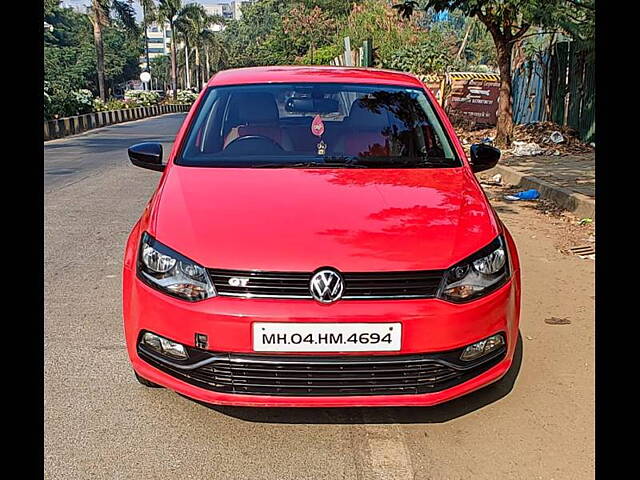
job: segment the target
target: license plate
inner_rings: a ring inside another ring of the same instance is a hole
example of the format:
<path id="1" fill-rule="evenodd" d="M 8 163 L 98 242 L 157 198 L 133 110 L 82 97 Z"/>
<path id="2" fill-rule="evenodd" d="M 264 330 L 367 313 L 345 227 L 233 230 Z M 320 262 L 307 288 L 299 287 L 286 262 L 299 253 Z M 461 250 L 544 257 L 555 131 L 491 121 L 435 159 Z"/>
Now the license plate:
<path id="1" fill-rule="evenodd" d="M 253 327 L 253 349 L 257 352 L 344 352 L 367 351 L 399 351 L 401 347 L 401 323 L 292 323 L 254 322 Z"/>

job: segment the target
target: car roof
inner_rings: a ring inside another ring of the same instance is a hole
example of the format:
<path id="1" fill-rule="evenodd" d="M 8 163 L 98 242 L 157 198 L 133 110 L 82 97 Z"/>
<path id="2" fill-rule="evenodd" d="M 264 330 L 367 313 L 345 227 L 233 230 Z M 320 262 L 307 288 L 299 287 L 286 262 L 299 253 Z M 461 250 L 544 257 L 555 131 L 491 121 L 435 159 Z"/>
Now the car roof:
<path id="1" fill-rule="evenodd" d="M 271 66 L 267 67 L 253 67 L 224 70 L 215 74 L 208 83 L 209 86 L 219 86 L 264 83 L 296 83 L 300 82 L 319 83 L 350 83 L 381 84 L 414 87 L 422 87 L 421 82 L 413 74 L 388 70 L 367 68 L 322 66 Z"/>

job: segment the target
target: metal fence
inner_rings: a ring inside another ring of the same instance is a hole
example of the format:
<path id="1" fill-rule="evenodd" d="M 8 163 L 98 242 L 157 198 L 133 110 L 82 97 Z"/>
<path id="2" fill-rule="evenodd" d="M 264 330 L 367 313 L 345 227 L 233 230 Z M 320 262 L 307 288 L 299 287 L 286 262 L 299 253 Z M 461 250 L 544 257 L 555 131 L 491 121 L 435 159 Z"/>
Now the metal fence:
<path id="1" fill-rule="evenodd" d="M 562 42 L 553 45 L 546 54 L 522 64 L 514 73 L 512 84 L 514 122 L 521 124 L 542 121 L 552 121 L 557 124 L 571 127 L 577 130 L 581 139 L 588 142 L 595 142 L 595 63 L 593 49 L 576 42 Z"/>

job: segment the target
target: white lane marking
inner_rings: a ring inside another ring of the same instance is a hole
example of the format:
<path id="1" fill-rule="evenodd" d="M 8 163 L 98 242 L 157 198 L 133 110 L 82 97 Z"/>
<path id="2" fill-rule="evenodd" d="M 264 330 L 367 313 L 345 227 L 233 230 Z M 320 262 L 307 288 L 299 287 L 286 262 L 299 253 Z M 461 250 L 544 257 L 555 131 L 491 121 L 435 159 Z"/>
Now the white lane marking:
<path id="1" fill-rule="evenodd" d="M 390 413 L 385 413 L 376 415 L 378 422 L 381 415 L 390 423 L 380 424 L 375 424 L 374 416 L 365 408 L 362 413 L 364 421 L 363 428 L 364 432 L 363 459 L 363 473 L 362 478 L 368 480 L 411 480 L 415 478 L 412 467 L 410 454 L 405 442 L 404 437 L 399 425 L 394 423 L 394 419 Z"/>

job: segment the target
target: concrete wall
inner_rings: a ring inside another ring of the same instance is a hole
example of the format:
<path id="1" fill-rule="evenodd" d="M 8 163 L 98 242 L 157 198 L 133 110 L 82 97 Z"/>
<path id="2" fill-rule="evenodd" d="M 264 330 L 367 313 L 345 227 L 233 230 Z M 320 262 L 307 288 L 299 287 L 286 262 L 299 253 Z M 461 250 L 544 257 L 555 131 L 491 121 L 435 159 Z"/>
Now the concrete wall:
<path id="1" fill-rule="evenodd" d="M 192 105 L 159 105 L 161 106 L 142 107 L 103 112 L 98 112 L 76 116 L 44 121 L 44 141 L 59 138 L 80 133 L 85 131 L 104 126 L 168 113 L 181 112 L 188 112 Z"/>

